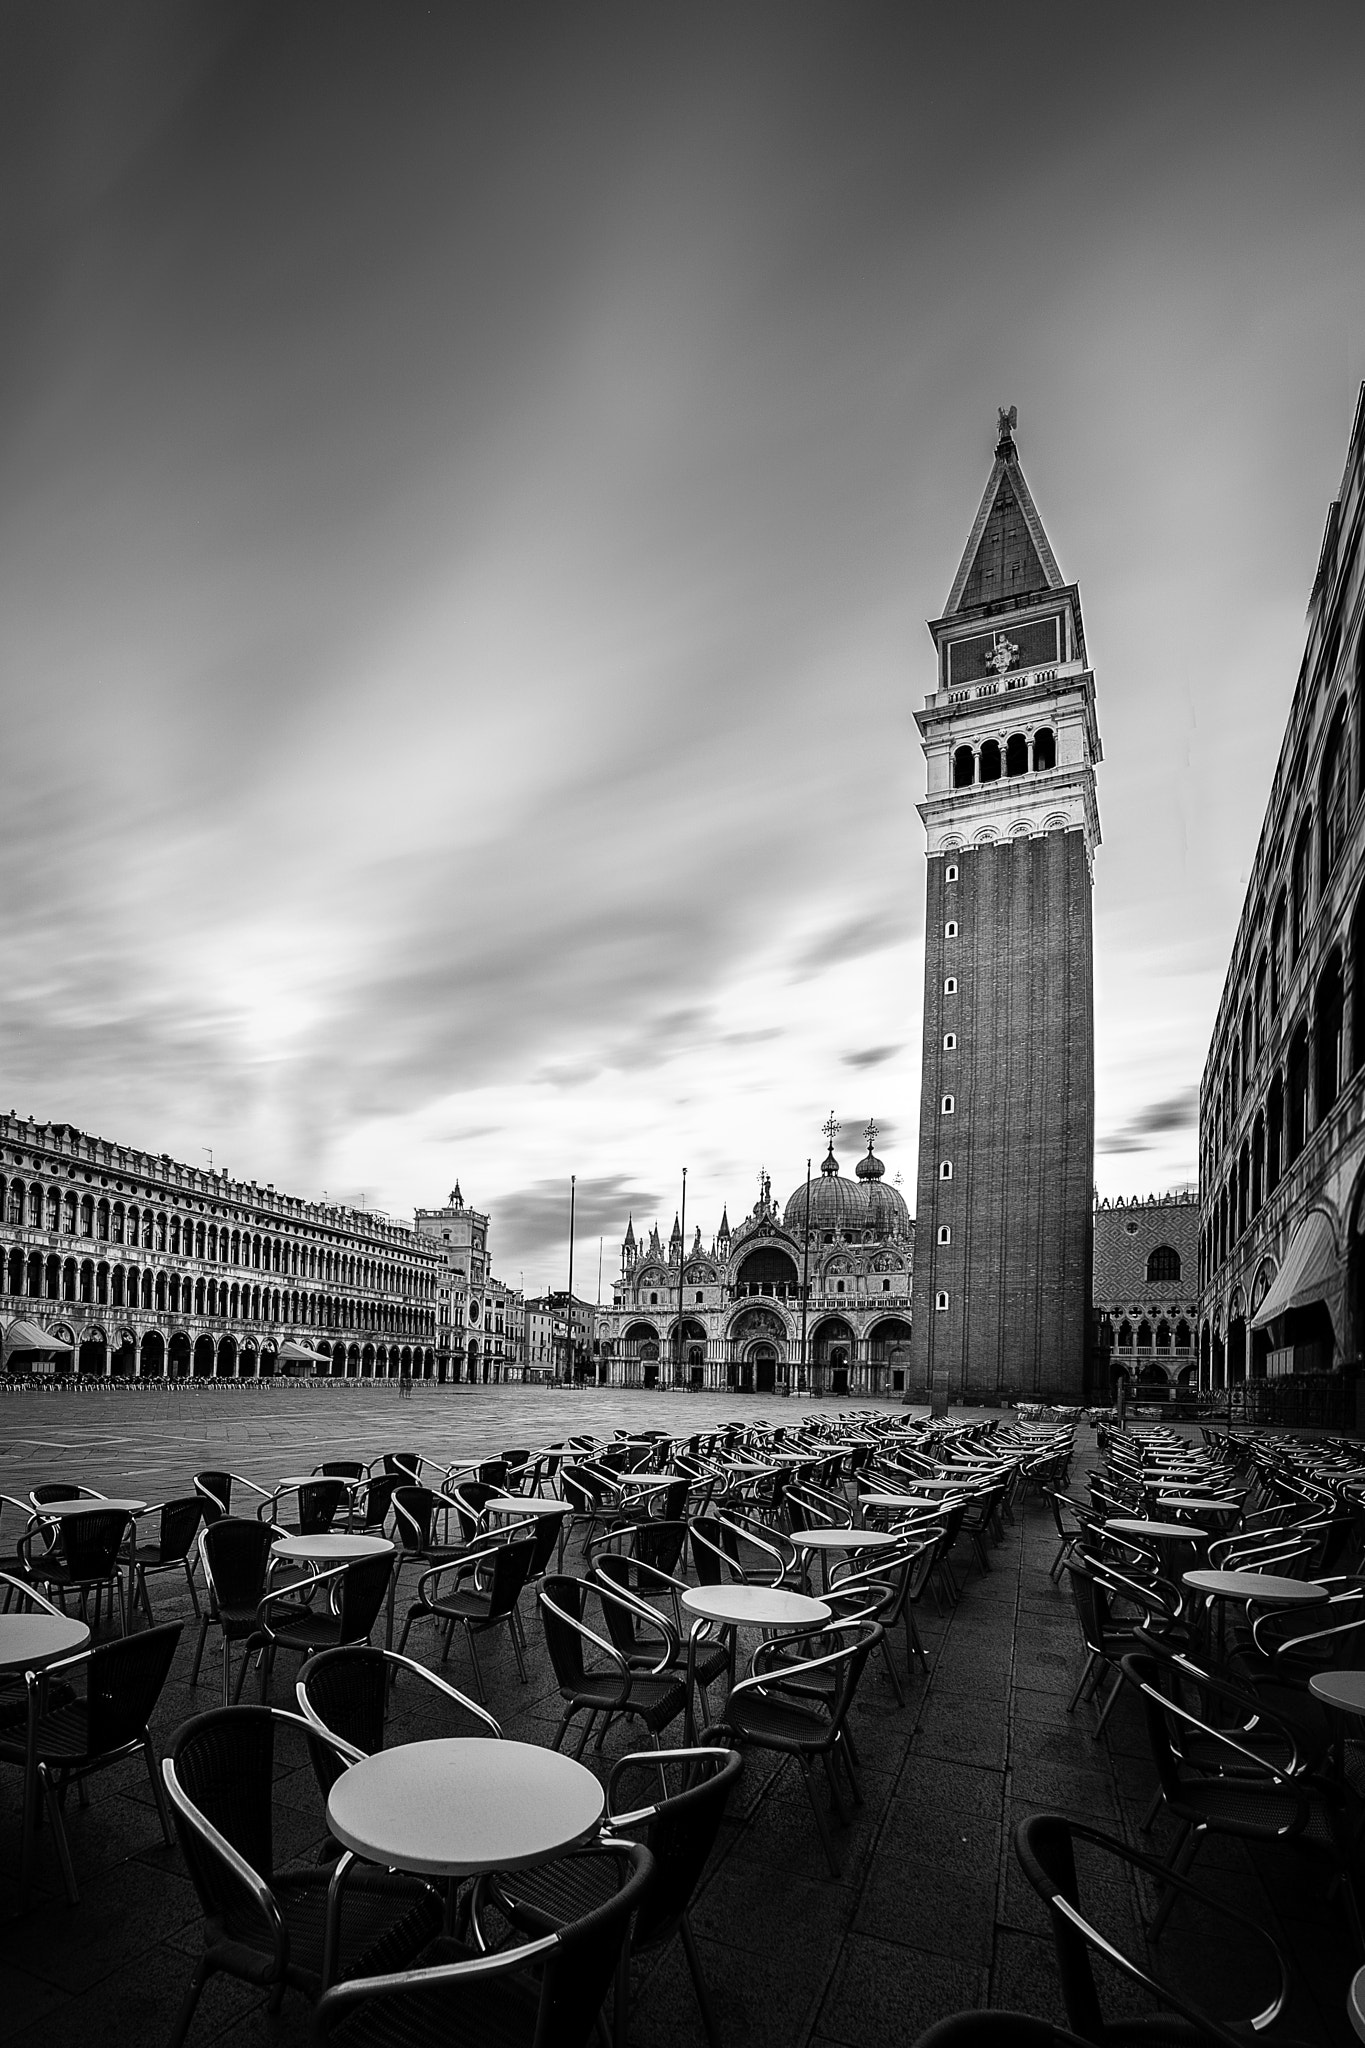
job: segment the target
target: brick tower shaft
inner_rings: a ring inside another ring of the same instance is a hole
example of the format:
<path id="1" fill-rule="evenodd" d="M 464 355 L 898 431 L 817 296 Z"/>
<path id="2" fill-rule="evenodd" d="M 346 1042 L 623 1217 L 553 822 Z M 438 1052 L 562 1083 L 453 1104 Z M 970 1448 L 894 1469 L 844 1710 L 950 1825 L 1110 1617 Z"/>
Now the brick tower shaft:
<path id="1" fill-rule="evenodd" d="M 920 809 L 928 839 L 922 1087 L 909 1399 L 1013 1396 L 1078 1401 L 1084 1397 L 1089 1328 L 1094 1131 L 1092 860 L 1100 836 L 1094 770 L 1101 753 L 1077 587 L 1064 583 L 1018 463 L 1010 416 L 1003 414 L 996 460 L 943 617 L 931 623 L 939 664 L 936 689 L 916 716 L 926 757 L 928 790 Z"/>

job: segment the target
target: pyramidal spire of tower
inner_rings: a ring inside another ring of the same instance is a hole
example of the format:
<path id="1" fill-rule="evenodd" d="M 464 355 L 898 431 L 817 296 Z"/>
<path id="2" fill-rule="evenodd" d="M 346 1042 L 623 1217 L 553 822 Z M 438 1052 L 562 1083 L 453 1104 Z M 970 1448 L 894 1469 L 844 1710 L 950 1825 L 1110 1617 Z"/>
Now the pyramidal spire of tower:
<path id="1" fill-rule="evenodd" d="M 999 409 L 999 430 L 993 466 L 945 607 L 944 618 L 1004 599 L 1034 597 L 1049 590 L 1064 588 L 1064 580 L 1020 466 L 1013 431 L 1017 423 L 1017 408 Z"/>
<path id="2" fill-rule="evenodd" d="M 718 1241 L 729 1241 L 731 1234 L 730 1227 L 728 1223 L 728 1205 L 724 1205 L 721 1222 L 718 1233 Z"/>

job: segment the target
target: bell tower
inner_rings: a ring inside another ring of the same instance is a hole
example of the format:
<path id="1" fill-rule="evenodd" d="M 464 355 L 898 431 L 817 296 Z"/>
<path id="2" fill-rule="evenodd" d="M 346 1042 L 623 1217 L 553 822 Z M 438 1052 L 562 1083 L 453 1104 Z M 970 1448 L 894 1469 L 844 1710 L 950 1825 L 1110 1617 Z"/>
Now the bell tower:
<path id="1" fill-rule="evenodd" d="M 927 836 L 924 1026 L 909 1398 L 936 1401 L 1009 1392 L 1022 1399 L 1082 1400 L 1089 1329 L 1094 1132 L 1092 864 L 1101 837 L 1094 774 L 1101 752 L 1078 588 L 1064 581 L 1019 464 L 1013 407 L 1001 412 L 994 463 L 942 617 L 929 623 L 937 655 L 936 686 L 916 716 L 927 767 L 927 798 L 918 806 Z"/>

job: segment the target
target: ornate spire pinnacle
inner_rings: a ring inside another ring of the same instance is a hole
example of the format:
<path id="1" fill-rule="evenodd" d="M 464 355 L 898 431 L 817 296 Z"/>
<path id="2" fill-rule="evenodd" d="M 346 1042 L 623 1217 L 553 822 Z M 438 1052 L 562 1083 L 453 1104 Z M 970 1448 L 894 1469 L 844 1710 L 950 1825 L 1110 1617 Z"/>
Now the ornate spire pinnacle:
<path id="1" fill-rule="evenodd" d="M 828 1177 L 837 1177 L 839 1168 L 833 1149 L 834 1139 L 842 1128 L 832 1109 L 830 1114 L 822 1128 L 823 1134 L 827 1136 L 828 1142 L 827 1154 L 821 1168 L 822 1175 Z"/>
<path id="2" fill-rule="evenodd" d="M 995 453 L 998 458 L 1007 460 L 1017 454 L 1013 437 L 1013 429 L 1017 427 L 1018 419 L 1017 407 L 1012 405 L 1008 408 L 998 408 L 998 439 Z"/>

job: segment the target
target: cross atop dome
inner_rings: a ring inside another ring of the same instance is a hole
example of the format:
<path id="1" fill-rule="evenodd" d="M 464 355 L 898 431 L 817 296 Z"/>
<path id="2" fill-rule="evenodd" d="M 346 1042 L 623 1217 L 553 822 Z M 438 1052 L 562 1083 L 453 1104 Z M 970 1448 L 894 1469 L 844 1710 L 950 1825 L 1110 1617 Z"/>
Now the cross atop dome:
<path id="1" fill-rule="evenodd" d="M 838 1176 L 839 1167 L 833 1149 L 834 1140 L 842 1127 L 832 1110 L 821 1130 L 828 1140 L 828 1148 L 826 1157 L 821 1166 L 822 1176 Z"/>

